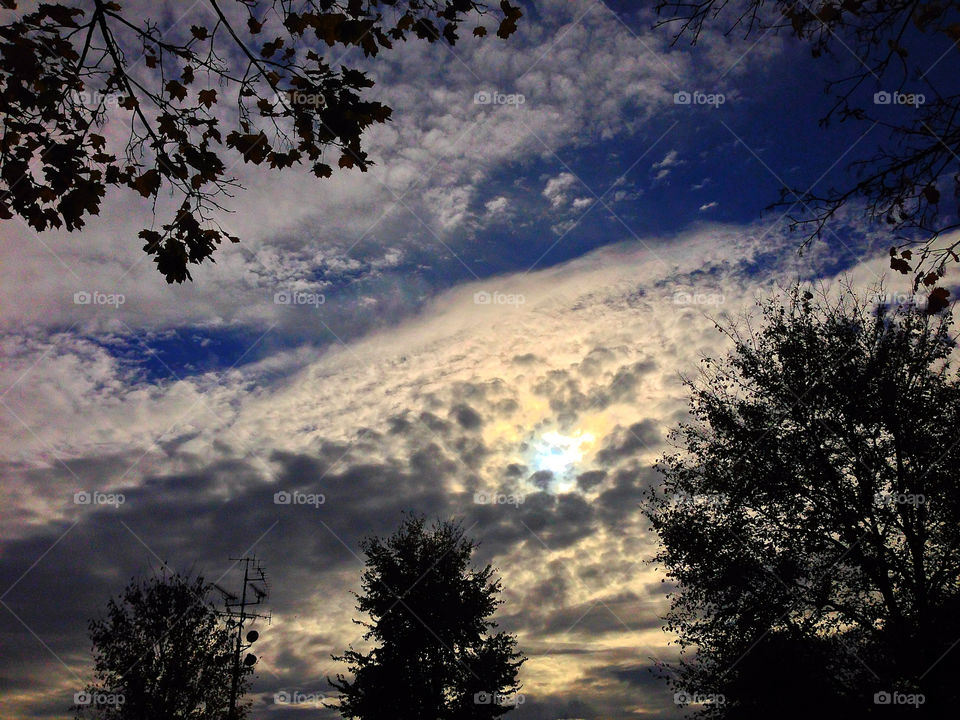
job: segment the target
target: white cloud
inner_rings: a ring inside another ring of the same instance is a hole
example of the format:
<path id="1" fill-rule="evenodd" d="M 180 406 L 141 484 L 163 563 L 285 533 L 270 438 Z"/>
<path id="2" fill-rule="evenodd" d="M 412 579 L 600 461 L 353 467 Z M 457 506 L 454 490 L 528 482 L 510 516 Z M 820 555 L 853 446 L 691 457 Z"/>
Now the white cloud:
<path id="1" fill-rule="evenodd" d="M 377 98 L 395 107 L 394 123 L 370 130 L 367 145 L 378 164 L 367 174 L 345 171 L 322 183 L 296 168 L 278 174 L 240 163 L 232 169 L 247 189 L 229 204 L 237 213 L 220 219 L 243 243 L 218 249 L 217 264 L 191 268 L 197 282 L 191 287 L 169 288 L 143 254 L 137 232 L 152 221 L 150 204 L 122 191 L 108 193 L 101 216 L 90 221 L 82 234 L 61 232 L 34 233 L 15 220 L 0 224 L 0 302 L 5 327 L 67 324 L 86 331 L 162 328 L 172 325 L 270 325 L 285 314 L 269 300 L 279 284 L 309 280 L 321 266 L 362 257 L 367 245 L 389 246 L 404 254 L 438 246 L 434 233 L 455 252 L 471 239 L 463 228 L 496 220 L 491 212 L 476 218 L 470 209 L 491 176 L 518 161 L 569 153 L 600 139 L 628 136 L 670 103 L 676 87 L 717 66 L 730 65 L 739 55 L 726 39 L 708 33 L 697 48 L 712 47 L 709 63 L 693 64 L 690 52 L 670 49 L 668 33 L 628 29 L 608 7 L 589 1 L 550 0 L 538 4 L 540 22 L 526 24 L 511 41 L 464 39 L 452 50 L 439 44 L 406 43 L 370 62 Z M 84 288 L 127 295 L 123 324 L 72 306 L 68 299 Z M 473 98 L 478 86 L 523 93 L 527 102 L 521 107 L 475 105 Z M 160 223 L 177 210 L 168 198 L 160 198 Z M 736 67 L 747 72 L 756 51 Z M 188 14 L 184 27 L 199 19 Z"/>
<path id="2" fill-rule="evenodd" d="M 718 202 L 712 201 L 704 204 L 699 207 L 699 211 L 702 212 L 709 210 L 718 206 Z"/>
<path id="3" fill-rule="evenodd" d="M 657 171 L 654 178 L 654 184 L 668 177 L 674 168 L 685 164 L 686 161 L 679 159 L 679 154 L 677 150 L 672 149 L 658 162 L 653 163 L 651 169 Z"/>
<path id="4" fill-rule="evenodd" d="M 653 169 L 663 169 L 675 167 L 684 163 L 684 161 L 678 159 L 679 155 L 678 150 L 672 149 L 665 155 L 663 159 L 651 165 Z"/>
<path id="5" fill-rule="evenodd" d="M 555 177 L 548 180 L 544 189 L 542 195 L 549 200 L 554 209 L 559 209 L 567 205 L 570 199 L 570 194 L 580 183 L 576 176 L 568 172 L 564 172 Z"/>
<path id="6" fill-rule="evenodd" d="M 510 201 L 504 196 L 499 196 L 485 203 L 485 208 L 487 213 L 492 216 L 499 216 L 505 213 L 509 207 Z"/>
<path id="7" fill-rule="evenodd" d="M 591 206 L 595 201 L 593 198 L 588 197 L 576 198 L 572 203 L 572 208 L 575 210 L 583 210 Z"/>

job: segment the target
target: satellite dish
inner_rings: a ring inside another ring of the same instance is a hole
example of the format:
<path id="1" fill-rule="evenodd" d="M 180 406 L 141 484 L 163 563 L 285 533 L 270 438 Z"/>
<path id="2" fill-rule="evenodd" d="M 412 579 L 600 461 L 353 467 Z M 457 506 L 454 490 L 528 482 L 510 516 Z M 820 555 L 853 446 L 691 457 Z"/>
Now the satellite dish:
<path id="1" fill-rule="evenodd" d="M 256 641 L 259 637 L 259 632 L 252 630 L 246 634 L 246 639 L 248 643 L 252 643 Z"/>
<path id="2" fill-rule="evenodd" d="M 257 658 L 254 654 L 250 653 L 245 656 L 244 663 L 247 666 L 252 666 L 257 662 Z"/>

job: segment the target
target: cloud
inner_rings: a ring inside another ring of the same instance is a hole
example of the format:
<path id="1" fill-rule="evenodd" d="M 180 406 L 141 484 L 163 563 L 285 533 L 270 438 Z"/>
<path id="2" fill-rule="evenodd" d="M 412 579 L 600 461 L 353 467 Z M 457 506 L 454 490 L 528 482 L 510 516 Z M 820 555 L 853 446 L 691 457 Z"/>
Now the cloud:
<path id="1" fill-rule="evenodd" d="M 504 196 L 499 196 L 485 203 L 486 213 L 492 216 L 501 216 L 506 213 L 509 207 L 509 200 Z"/>
<path id="2" fill-rule="evenodd" d="M 669 169 L 684 164 L 684 161 L 678 159 L 679 154 L 677 150 L 671 149 L 663 158 L 663 159 L 653 164 L 651 167 L 656 170 L 665 169 Z"/>
<path id="3" fill-rule="evenodd" d="M 668 177 L 675 168 L 686 164 L 686 161 L 679 159 L 679 151 L 672 149 L 659 161 L 651 164 L 651 170 L 655 171 L 653 183 L 656 184 Z"/>
<path id="4" fill-rule="evenodd" d="M 132 335 L 174 327 L 274 329 L 296 335 L 310 333 L 317 342 L 330 342 L 331 334 L 307 307 L 274 303 L 277 292 L 292 291 L 325 295 L 327 315 L 322 320 L 336 336 L 348 339 L 413 315 L 437 291 L 449 286 L 449 268 L 485 273 L 467 257 L 477 234 L 503 220 L 503 209 L 519 205 L 521 195 L 498 181 L 507 173 L 539 177 L 542 161 L 577 155 L 597 142 L 634 139 L 643 124 L 671 105 L 676 86 L 721 65 L 725 70 L 739 54 L 720 35 L 705 34 L 700 47 L 714 47 L 707 63 L 694 63 L 688 53 L 670 49 L 668 34 L 649 31 L 646 13 L 629 13 L 629 24 L 607 7 L 588 1 L 549 0 L 537 4 L 541 21 L 526 24 L 510 42 L 466 37 L 453 49 L 426 43 L 405 43 L 371 61 L 350 58 L 374 77 L 376 98 L 396 108 L 394 122 L 370 130 L 366 142 L 377 165 L 367 174 L 343 170 L 322 183 L 298 168 L 279 175 L 241 163 L 231 169 L 246 188 L 218 220 L 243 242 L 218 249 L 217 262 L 193 269 L 196 284 L 169 288 L 141 251 L 136 232 L 153 222 L 152 203 L 123 191 L 109 192 L 101 215 L 90 220 L 82 235 L 53 231 L 36 234 L 17 221 L 3 222 L 0 248 L 2 324 L 5 329 L 71 327 L 80 333 Z M 476 87 L 491 85 L 488 78 L 504 78 L 527 98 L 522 108 L 474 104 Z M 73 304 L 76 292 L 120 293 L 126 297 L 121 308 Z M 202 6 L 186 11 L 180 25 L 210 20 Z M 177 212 L 173 198 L 158 200 L 160 220 Z M 567 201 L 586 211 L 591 195 L 581 191 Z M 375 314 L 368 313 L 359 298 L 380 296 Z M 156 4 L 140 2 L 130 10 L 157 13 Z M 747 72 L 759 48 L 735 68 Z M 555 217 L 539 220 L 545 228 L 555 225 Z M 345 320 L 330 323 L 330 314 Z M 168 9 L 171 21 L 180 15 Z"/>
<path id="5" fill-rule="evenodd" d="M 708 312 L 674 301 L 677 289 L 723 290 L 722 313 L 739 314 L 776 278 L 788 283 L 797 273 L 790 235 L 758 227 L 709 226 L 669 242 L 645 241 L 607 247 L 555 268 L 497 278 L 500 293 L 527 298 L 525 304 L 474 304 L 474 293 L 487 283 L 465 283 L 435 298 L 417 318 L 318 353 L 312 346 L 284 349 L 226 372 L 203 372 L 175 381 L 151 382 L 95 340 L 68 333 L 5 337 L 4 405 L 13 421 L 4 428 L 3 577 L 24 577 L 4 600 L 66 664 L 51 671 L 49 654 L 9 612 L 2 627 L 4 645 L 21 648 L 0 669 L 12 682 L 18 713 L 42 691 L 68 696 L 88 669 L 83 624 L 130 575 L 157 567 L 162 560 L 217 576 L 251 546 L 272 571 L 274 623 L 265 635 L 259 691 L 310 685 L 339 667 L 324 659 L 354 640 L 352 597 L 359 578 L 358 541 L 363 533 L 390 533 L 405 508 L 440 517 L 458 516 L 481 542 L 480 557 L 498 566 L 504 585 L 504 609 L 531 658 L 523 678 L 537 708 L 571 703 L 570 677 L 594 673 L 575 699 L 615 717 L 628 717 L 631 708 L 660 708 L 654 691 L 627 699 L 606 669 L 630 662 L 614 646 L 665 658 L 671 651 L 655 620 L 664 603 L 655 572 L 643 563 L 654 542 L 636 512 L 644 490 L 657 480 L 649 465 L 663 449 L 664 430 L 686 416 L 685 393 L 677 374 L 694 369 L 700 356 L 724 351 Z M 123 493 L 121 507 L 76 505 L 73 494 L 84 489 Z M 274 503 L 278 491 L 324 497 L 318 506 Z M 551 639 L 579 610 L 596 637 L 581 630 Z M 632 632 L 617 636 L 603 602 L 626 621 Z M 55 614 L 66 591 L 71 611 Z M 623 595 L 622 613 L 610 603 Z M 762 261 L 768 281 L 754 271 Z"/>
<path id="6" fill-rule="evenodd" d="M 546 198 L 550 201 L 551 205 L 554 209 L 559 209 L 565 206 L 570 200 L 570 193 L 580 184 L 576 176 L 570 173 L 562 173 L 557 176 L 548 180 L 542 194 Z"/>
<path id="7" fill-rule="evenodd" d="M 221 221 L 244 241 L 219 250 L 218 263 L 195 269 L 196 284 L 169 288 L 144 258 L 135 234 L 152 220 L 150 203 L 112 193 L 81 236 L 55 232 L 36 234 L 14 221 L 0 225 L 3 454 L 1 575 L 16 580 L 0 612 L 4 698 L 14 716 L 59 717 L 90 668 L 85 626 L 130 577 L 169 563 L 236 586 L 228 558 L 255 551 L 271 571 L 273 624 L 263 632 L 257 712 L 283 687 L 310 690 L 341 668 L 328 657 L 357 639 L 353 592 L 359 588 L 361 534 L 391 532 L 404 510 L 461 518 L 504 580 L 504 627 L 514 626 L 531 658 L 522 676 L 529 699 L 518 718 L 623 717 L 668 712 L 664 688 L 635 681 L 636 653 L 666 657 L 671 651 L 655 620 L 665 604 L 654 572 L 643 563 L 652 542 L 635 510 L 644 489 L 656 480 L 648 463 L 663 447 L 662 430 L 686 415 L 686 402 L 676 374 L 723 347 L 704 312 L 672 301 L 676 290 L 721 287 L 729 313 L 743 309 L 769 284 L 756 278 L 759 264 L 774 278 L 794 277 L 780 228 L 703 226 L 682 235 L 613 244 L 632 235 L 622 226 L 602 237 L 607 247 L 555 266 L 530 268 L 512 236 L 477 242 L 483 232 L 526 223 L 534 239 L 589 209 L 595 200 L 568 167 L 588 166 L 599 143 L 636 141 L 671 103 L 676 88 L 739 57 L 721 37 L 704 36 L 711 60 L 700 65 L 649 30 L 649 10 L 617 14 L 593 1 L 547 0 L 510 46 L 465 38 L 453 51 L 438 44 L 408 43 L 370 64 L 378 98 L 396 107 L 395 122 L 369 132 L 368 145 L 378 164 L 367 174 L 340 172 L 323 184 L 295 169 L 277 177 L 242 164 L 234 169 L 247 189 Z M 521 107 L 476 105 L 475 90 L 502 84 L 526 97 Z M 119 507 L 76 504 L 74 493 L 93 490 L 123 494 Z M 201 345 L 213 356 L 229 333 L 243 348 L 206 368 L 198 359 Z M 74 303 L 77 292 L 123 293 L 123 305 Z M 620 180 L 605 202 L 631 203 L 642 195 Z M 324 498 L 315 505 L 274 503 L 278 491 Z M 666 174 L 683 163 L 672 149 L 653 169 Z M 478 290 L 525 301 L 476 304 Z M 175 211 L 169 198 L 160 198 L 161 213 Z M 752 55 L 731 74 L 750 71 Z"/>
<path id="8" fill-rule="evenodd" d="M 708 203 L 704 204 L 699 207 L 699 211 L 702 212 L 709 210 L 718 206 L 719 202 L 713 201 Z"/>

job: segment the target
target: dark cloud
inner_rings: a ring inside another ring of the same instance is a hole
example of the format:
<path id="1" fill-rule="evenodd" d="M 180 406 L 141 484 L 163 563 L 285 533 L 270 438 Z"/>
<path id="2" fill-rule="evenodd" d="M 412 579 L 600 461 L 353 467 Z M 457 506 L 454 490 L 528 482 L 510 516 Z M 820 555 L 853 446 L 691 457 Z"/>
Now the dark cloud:
<path id="1" fill-rule="evenodd" d="M 551 409 L 556 413 L 566 413 L 575 417 L 578 413 L 591 407 L 591 400 L 581 389 L 579 380 L 571 375 L 567 370 L 551 370 L 533 386 L 533 392 L 544 397 L 548 398 Z"/>
<path id="2" fill-rule="evenodd" d="M 647 452 L 657 447 L 661 441 L 661 433 L 657 422 L 651 419 L 646 419 L 624 428 L 618 425 L 605 439 L 604 446 L 597 454 L 597 459 L 601 464 L 613 465 L 624 459 L 632 458 L 642 452 Z"/>
<path id="3" fill-rule="evenodd" d="M 589 535 L 594 530 L 595 510 L 584 498 L 577 494 L 567 493 L 555 496 L 542 492 L 531 495 L 518 509 L 523 523 L 549 550 L 562 549 Z"/>
<path id="4" fill-rule="evenodd" d="M 548 489 L 554 478 L 554 473 L 549 470 L 540 470 L 532 474 L 529 479 L 531 483 L 542 490 Z"/>
<path id="5" fill-rule="evenodd" d="M 518 478 L 524 475 L 527 471 L 527 465 L 512 463 L 506 466 L 504 474 L 509 478 Z"/>
<path id="6" fill-rule="evenodd" d="M 617 369 L 612 378 L 604 394 L 597 400 L 599 405 L 605 406 L 612 402 L 628 402 L 634 400 L 636 396 L 636 390 L 641 378 L 657 368 L 657 364 L 651 360 L 643 360 Z"/>
<path id="7" fill-rule="evenodd" d="M 524 604 L 533 607 L 547 607 L 562 604 L 567 594 L 570 584 L 564 573 L 563 561 L 552 561 L 548 566 L 550 572 L 549 576 L 531 587 L 524 597 Z"/>
<path id="8" fill-rule="evenodd" d="M 634 662 L 618 662 L 590 669 L 578 680 L 585 685 L 600 690 L 605 690 L 604 695 L 606 702 L 615 703 L 617 698 L 623 698 L 621 709 L 631 705 L 642 707 L 644 715 L 656 718 L 681 718 L 686 716 L 684 710 L 673 701 L 674 690 L 670 687 L 654 663 L 644 662 L 638 657 Z"/>
<path id="9" fill-rule="evenodd" d="M 392 416 L 387 419 L 390 434 L 407 434 L 413 427 L 412 423 L 407 419 L 406 414 L 402 415 L 396 415 Z"/>
<path id="10" fill-rule="evenodd" d="M 512 362 L 517 365 L 528 366 L 534 365 L 542 362 L 542 359 L 532 353 L 525 353 L 527 354 L 517 355 L 512 358 Z"/>
<path id="11" fill-rule="evenodd" d="M 515 398 L 506 398 L 496 402 L 493 408 L 496 414 L 500 416 L 509 416 L 516 412 L 519 408 L 519 404 Z"/>
<path id="12" fill-rule="evenodd" d="M 595 636 L 607 633 L 622 633 L 661 627 L 661 620 L 646 611 L 645 600 L 633 593 L 624 593 L 562 608 L 546 615 L 535 626 L 539 633 L 549 636 L 575 634 Z"/>
<path id="13" fill-rule="evenodd" d="M 625 520 L 639 516 L 640 510 L 638 505 L 643 498 L 643 494 L 659 477 L 657 471 L 650 467 L 644 467 L 633 463 L 616 471 L 611 478 L 611 484 L 600 493 L 595 501 L 601 518 L 610 526 L 616 526 Z"/>
<path id="14" fill-rule="evenodd" d="M 584 491 L 589 491 L 601 483 L 607 477 L 607 470 L 596 470 L 582 473 L 577 476 L 577 484 L 580 489 Z"/>
<path id="15" fill-rule="evenodd" d="M 473 408 L 466 404 L 461 403 L 456 405 L 452 409 L 452 413 L 461 427 L 465 429 L 472 430 L 479 429 L 483 423 L 482 417 Z"/>

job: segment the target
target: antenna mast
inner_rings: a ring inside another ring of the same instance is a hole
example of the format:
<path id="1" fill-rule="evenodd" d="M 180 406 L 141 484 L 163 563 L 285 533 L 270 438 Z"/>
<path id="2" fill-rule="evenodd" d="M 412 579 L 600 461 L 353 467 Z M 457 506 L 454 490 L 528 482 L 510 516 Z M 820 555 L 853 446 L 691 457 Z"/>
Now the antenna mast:
<path id="1" fill-rule="evenodd" d="M 260 614 L 249 609 L 262 604 L 269 595 L 269 587 L 264 570 L 255 557 L 230 558 L 241 565 L 244 571 L 243 585 L 239 597 L 215 584 L 215 588 L 223 595 L 225 610 L 220 614 L 227 618 L 228 623 L 236 627 L 236 635 L 228 720 L 237 720 L 237 706 L 241 669 L 241 652 L 250 648 L 259 637 L 259 633 L 253 629 L 244 636 L 243 632 L 245 623 L 259 619 L 265 619 L 269 625 L 271 614 Z M 243 664 L 248 667 L 257 663 L 257 657 L 249 652 L 243 660 Z M 248 589 L 252 594 L 256 599 L 248 599 Z"/>

